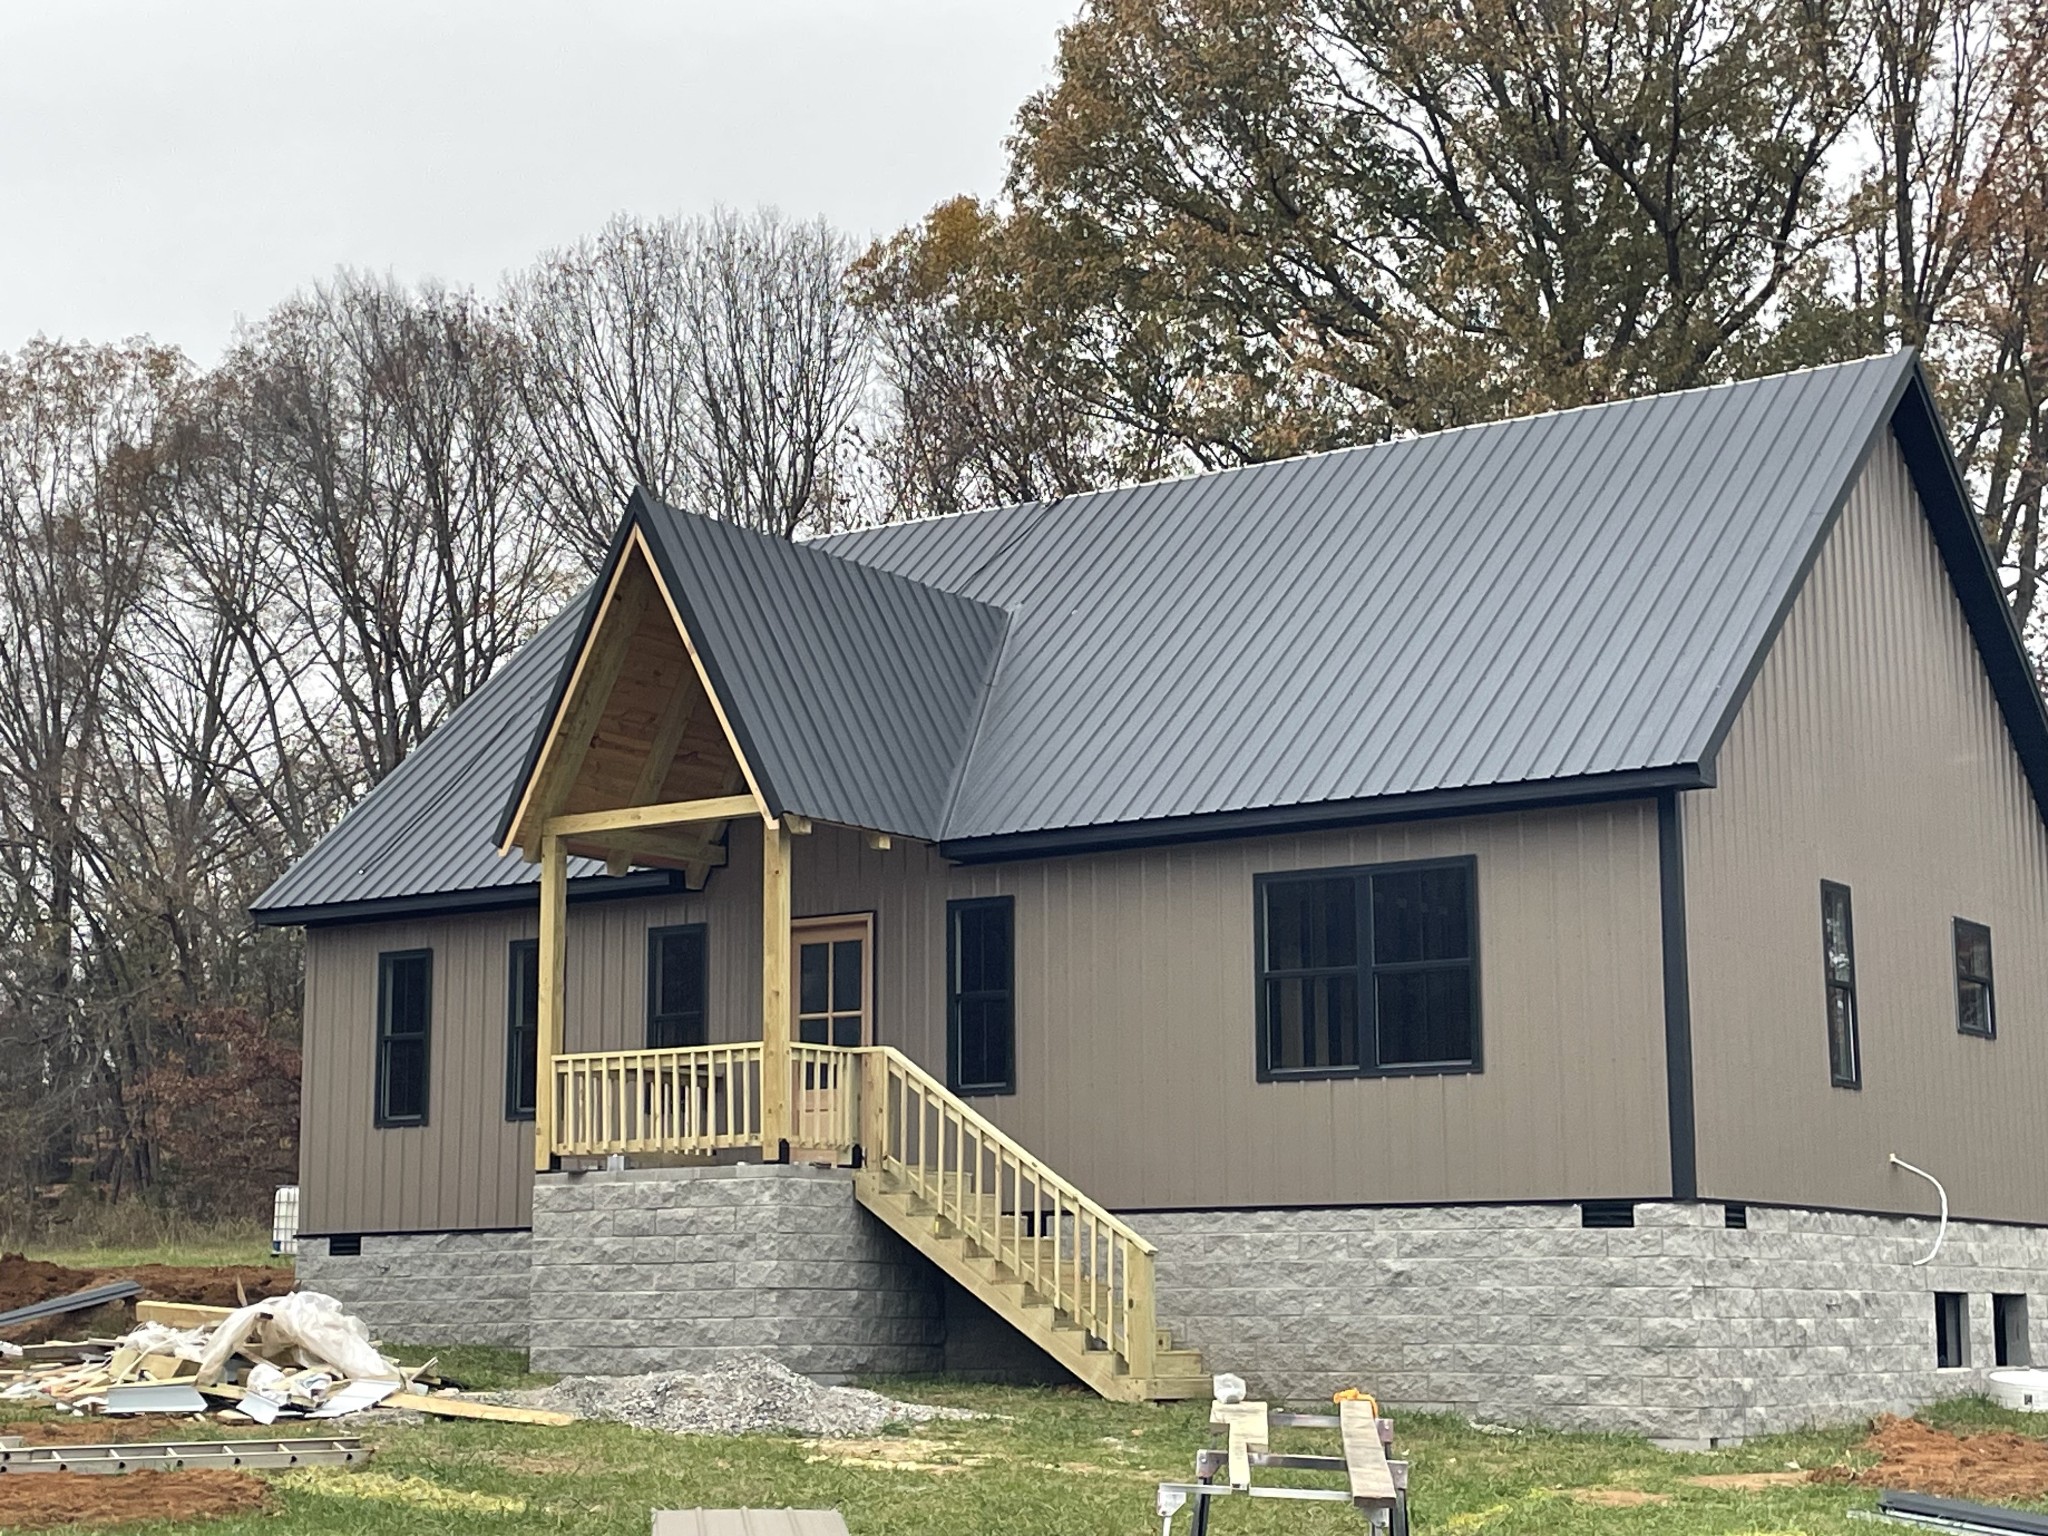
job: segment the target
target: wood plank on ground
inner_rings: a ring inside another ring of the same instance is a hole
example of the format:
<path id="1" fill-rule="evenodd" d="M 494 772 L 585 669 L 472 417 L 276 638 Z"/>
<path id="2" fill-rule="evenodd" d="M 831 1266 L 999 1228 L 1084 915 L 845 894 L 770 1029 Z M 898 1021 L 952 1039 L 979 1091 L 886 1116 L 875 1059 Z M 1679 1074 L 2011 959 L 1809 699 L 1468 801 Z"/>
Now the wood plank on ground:
<path id="1" fill-rule="evenodd" d="M 1393 1477 L 1387 1462 L 1375 1404 L 1362 1400 L 1345 1400 L 1339 1404 L 1340 1430 L 1353 1500 L 1367 1501 L 1392 1500 L 1395 1496 Z"/>

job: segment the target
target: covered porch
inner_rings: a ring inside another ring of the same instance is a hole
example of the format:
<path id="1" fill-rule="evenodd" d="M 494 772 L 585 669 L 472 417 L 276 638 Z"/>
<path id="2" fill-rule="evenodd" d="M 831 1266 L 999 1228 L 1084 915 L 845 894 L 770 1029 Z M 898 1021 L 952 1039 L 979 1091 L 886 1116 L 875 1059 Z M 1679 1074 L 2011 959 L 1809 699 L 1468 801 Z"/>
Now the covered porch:
<path id="1" fill-rule="evenodd" d="M 502 827 L 501 851 L 539 864 L 533 1167 L 543 1173 L 592 1159 L 659 1165 L 704 1161 L 817 1162 L 852 1168 L 859 1203 L 1082 1378 L 1114 1396 L 1182 1395 L 1197 1388 L 1200 1363 L 1161 1342 L 1154 1317 L 1152 1244 L 972 1107 L 904 1051 L 874 1039 L 872 1006 L 842 1014 L 803 995 L 805 932 L 792 913 L 792 865 L 823 832 L 881 855 L 918 835 L 920 805 L 945 789 L 893 764 L 894 732 L 930 731 L 928 703 L 903 700 L 875 683 L 892 669 L 873 652 L 902 642 L 887 625 L 839 623 L 822 651 L 792 648 L 788 633 L 750 631 L 725 584 L 763 587 L 762 562 L 793 590 L 814 576 L 805 561 L 839 561 L 637 502 L 621 531 Z M 572 994 L 567 937 L 572 859 L 603 860 L 608 870 L 670 869 L 690 891 L 752 873 L 729 868 L 735 848 L 759 860 L 758 1020 L 742 1035 L 728 1016 L 715 1033 L 699 1020 L 688 1040 L 633 1049 L 566 1051 Z M 814 768 L 821 733 L 839 743 L 830 770 Z M 873 788 L 864 796 L 845 792 L 850 758 Z"/>

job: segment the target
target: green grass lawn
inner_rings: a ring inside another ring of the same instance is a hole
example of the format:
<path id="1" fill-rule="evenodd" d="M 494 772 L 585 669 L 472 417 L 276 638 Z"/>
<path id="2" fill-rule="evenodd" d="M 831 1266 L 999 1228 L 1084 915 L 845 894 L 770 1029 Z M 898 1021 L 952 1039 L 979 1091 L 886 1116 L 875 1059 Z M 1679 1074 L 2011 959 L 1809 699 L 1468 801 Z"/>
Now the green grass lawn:
<path id="1" fill-rule="evenodd" d="M 933 1424 L 856 1443 L 821 1444 L 771 1435 L 690 1439 L 593 1423 L 558 1429 L 450 1421 L 368 1431 L 376 1456 L 361 1470 L 311 1469 L 273 1476 L 279 1511 L 268 1516 L 192 1525 L 124 1526 L 139 1536 L 203 1530 L 217 1536 L 274 1536 L 278 1533 L 539 1532 L 644 1536 L 653 1507 L 822 1505 L 842 1509 L 855 1536 L 921 1532 L 947 1536 L 1074 1536 L 1158 1531 L 1152 1491 L 1162 1477 L 1184 1478 L 1205 1435 L 1206 1405 L 1119 1406 L 1079 1392 L 898 1379 L 874 1384 L 901 1397 L 978 1408 L 990 1419 Z M 1454 1418 L 1396 1414 L 1399 1450 L 1411 1459 L 1417 1532 L 1603 1536 L 1607 1533 L 1866 1536 L 1871 1528 L 1847 1515 L 1874 1506 L 1870 1491 L 1815 1485 L 1704 1489 L 1681 1480 L 1704 1473 L 1778 1472 L 1853 1459 L 1861 1429 L 1789 1435 L 1709 1455 L 1667 1455 L 1631 1438 L 1539 1433 L 1489 1436 Z M 1302 1536 L 1363 1530 L 1358 1517 L 1338 1507 L 1235 1501 L 1217 1514 L 1217 1532 Z M 449 1372 L 479 1387 L 526 1384 L 523 1359 L 505 1350 L 436 1350 Z M 2038 1434 L 2043 1426 L 1978 1401 L 1932 1410 L 1932 1421 L 1969 1430 L 1997 1427 Z M 1329 1449 L 1313 1432 L 1283 1431 L 1280 1448 Z"/>
<path id="2" fill-rule="evenodd" d="M 190 1223 L 124 1214 L 121 1219 L 80 1225 L 51 1238 L 0 1233 L 0 1251 L 23 1251 L 31 1259 L 86 1269 L 149 1263 L 182 1266 L 256 1265 L 290 1267 L 291 1257 L 271 1254 L 269 1226 L 252 1222 Z"/>

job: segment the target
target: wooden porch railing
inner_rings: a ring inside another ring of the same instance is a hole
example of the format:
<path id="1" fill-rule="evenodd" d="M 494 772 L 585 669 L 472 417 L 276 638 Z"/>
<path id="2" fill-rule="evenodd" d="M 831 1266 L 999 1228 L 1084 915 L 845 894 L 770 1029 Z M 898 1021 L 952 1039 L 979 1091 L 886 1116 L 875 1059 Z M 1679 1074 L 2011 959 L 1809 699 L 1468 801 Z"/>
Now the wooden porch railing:
<path id="1" fill-rule="evenodd" d="M 1153 1245 L 892 1047 L 870 1047 L 862 1053 L 861 1137 L 866 1169 L 916 1194 L 972 1244 L 1120 1358 L 1126 1373 L 1150 1379 L 1157 1345 Z"/>
<path id="2" fill-rule="evenodd" d="M 553 1149 L 557 1155 L 586 1156 L 620 1153 L 705 1153 L 760 1144 L 760 1082 L 762 1047 L 758 1041 L 656 1050 L 567 1054 L 553 1058 Z"/>

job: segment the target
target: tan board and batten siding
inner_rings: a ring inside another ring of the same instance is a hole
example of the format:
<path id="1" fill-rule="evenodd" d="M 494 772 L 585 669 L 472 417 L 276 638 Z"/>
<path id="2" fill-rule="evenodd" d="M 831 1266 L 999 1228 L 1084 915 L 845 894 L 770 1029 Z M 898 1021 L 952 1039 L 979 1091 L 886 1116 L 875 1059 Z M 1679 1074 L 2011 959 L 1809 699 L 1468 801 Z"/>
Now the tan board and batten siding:
<path id="1" fill-rule="evenodd" d="M 2048 1223 L 2048 1167 L 2039 1088 L 2048 1070 L 2048 839 L 1897 448 L 1887 436 L 1854 489 L 1718 757 L 1718 787 L 1683 797 L 1701 1195 L 1852 1209 L 1933 1211 L 1934 1191 L 1887 1163 L 1893 1151 L 1944 1181 L 1956 1216 Z M 1825 878 L 1851 887 L 1863 1066 L 1861 1091 L 1829 1086 L 1818 885 Z M 1998 1039 L 1969 1038 L 1957 1032 L 1950 921 L 1958 915 L 1992 926 Z"/>
<path id="2" fill-rule="evenodd" d="M 826 828 L 794 840 L 795 913 L 875 912 L 878 1034 L 940 1074 L 945 1070 L 945 908 L 948 898 L 1008 893 L 1016 897 L 1018 1093 L 975 1103 L 1097 1198 L 1117 1208 L 1544 1199 L 1653 1194 L 1668 1187 L 1655 809 L 1647 801 L 956 869 L 915 844 L 871 851 L 856 834 Z M 506 943 L 536 930 L 527 913 L 313 931 L 309 934 L 304 1222 L 311 1232 L 516 1227 L 528 1223 L 530 1126 L 503 1120 Z M 1259 872 L 1449 855 L 1477 856 L 1484 1072 L 1464 1075 L 1272 1084 L 1255 1081 L 1253 878 Z M 758 1037 L 758 826 L 734 824 L 731 861 L 699 896 L 579 905 L 570 914 L 567 1049 L 636 1048 L 643 1044 L 647 929 L 665 923 L 707 921 L 713 1038 Z M 432 1086 L 426 1128 L 371 1129 L 372 1042 L 377 952 L 414 945 L 435 948 Z"/>

